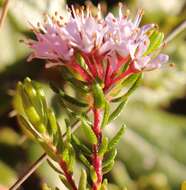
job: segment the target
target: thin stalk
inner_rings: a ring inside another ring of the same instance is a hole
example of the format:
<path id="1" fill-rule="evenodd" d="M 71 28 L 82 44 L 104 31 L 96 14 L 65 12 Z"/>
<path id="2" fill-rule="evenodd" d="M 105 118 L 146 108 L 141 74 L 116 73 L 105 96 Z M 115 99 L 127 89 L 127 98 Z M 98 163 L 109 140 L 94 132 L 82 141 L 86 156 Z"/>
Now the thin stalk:
<path id="1" fill-rule="evenodd" d="M 68 168 L 66 163 L 62 160 L 61 160 L 59 164 L 64 173 L 65 176 L 68 182 L 71 186 L 72 188 L 72 190 L 77 190 L 77 188 L 72 176 L 72 173 L 68 171 Z"/>
<path id="2" fill-rule="evenodd" d="M 1 29 L 3 25 L 6 17 L 7 15 L 9 4 L 10 1 L 9 0 L 5 0 L 3 5 L 2 12 L 0 19 L 0 27 Z"/>
<path id="3" fill-rule="evenodd" d="M 8 189 L 10 190 L 14 190 L 18 189 L 25 180 L 39 167 L 47 158 L 47 154 L 45 152 L 32 166 L 27 170 L 29 171 L 26 171 L 24 175 L 18 180 L 14 183 L 15 184 Z"/>
<path id="4" fill-rule="evenodd" d="M 186 20 L 185 20 L 171 32 L 165 40 L 165 44 L 169 43 L 171 41 L 179 34 L 186 29 Z"/>
<path id="5" fill-rule="evenodd" d="M 95 134 L 97 137 L 97 144 L 94 144 L 92 147 L 93 154 L 92 157 L 92 164 L 96 173 L 97 177 L 97 181 L 93 182 L 92 189 L 93 190 L 98 190 L 100 188 L 102 181 L 103 176 L 102 175 L 102 159 L 98 154 L 99 144 L 100 144 L 102 139 L 101 122 L 101 113 L 99 109 L 98 108 L 94 108 L 93 110 L 94 114 L 94 121 L 93 130 Z"/>

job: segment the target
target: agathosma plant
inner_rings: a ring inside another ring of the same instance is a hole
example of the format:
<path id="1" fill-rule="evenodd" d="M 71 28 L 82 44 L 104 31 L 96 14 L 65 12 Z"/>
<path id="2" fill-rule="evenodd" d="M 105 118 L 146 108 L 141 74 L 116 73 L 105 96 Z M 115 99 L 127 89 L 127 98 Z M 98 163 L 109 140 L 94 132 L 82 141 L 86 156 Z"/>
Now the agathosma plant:
<path id="1" fill-rule="evenodd" d="M 71 190 L 107 190 L 107 180 L 103 176 L 112 169 L 117 152 L 116 147 L 125 130 L 125 125 L 122 125 L 118 131 L 112 139 L 108 139 L 103 132 L 103 129 L 116 118 L 121 112 L 132 92 L 137 88 L 142 77 L 143 72 L 153 70 L 159 68 L 164 63 L 168 61 L 168 56 L 164 54 L 159 54 L 163 46 L 164 35 L 157 28 L 155 24 L 149 24 L 139 27 L 143 12 L 141 8 L 134 19 L 129 18 L 129 11 L 124 9 L 123 5 L 119 4 L 119 15 L 116 17 L 110 13 L 103 19 L 99 6 L 96 16 L 92 14 L 88 7 L 85 11 L 83 8 L 75 10 L 73 6 L 68 12 L 68 18 L 66 19 L 56 13 L 54 17 L 46 16 L 45 22 L 33 28 L 36 40 L 29 39 L 25 42 L 33 51 L 29 59 L 38 58 L 47 60 L 46 68 L 55 67 L 61 80 L 50 82 L 50 86 L 59 100 L 61 105 L 66 112 L 68 117 L 64 118 L 65 131 L 62 130 L 61 125 L 57 120 L 54 111 L 46 104 L 46 96 L 39 83 L 28 78 L 23 81 L 18 83 L 17 88 L 16 99 L 18 103 L 15 107 L 20 125 L 27 130 L 44 149 L 48 156 L 60 166 L 60 171 L 51 161 L 50 164 L 59 174 L 61 180 L 66 187 Z M 86 144 L 76 135 L 72 131 L 71 126 L 74 120 L 79 121 L 82 129 L 86 137 Z M 81 162 L 83 166 L 78 184 L 73 178 L 74 170 L 74 165 L 77 160 Z M 74 95 L 70 94 L 66 88 L 69 84 L 74 91 Z M 112 103 L 116 109 L 111 109 Z M 65 138 L 62 137 L 65 132 Z M 49 189 L 46 185 L 45 189 Z"/>

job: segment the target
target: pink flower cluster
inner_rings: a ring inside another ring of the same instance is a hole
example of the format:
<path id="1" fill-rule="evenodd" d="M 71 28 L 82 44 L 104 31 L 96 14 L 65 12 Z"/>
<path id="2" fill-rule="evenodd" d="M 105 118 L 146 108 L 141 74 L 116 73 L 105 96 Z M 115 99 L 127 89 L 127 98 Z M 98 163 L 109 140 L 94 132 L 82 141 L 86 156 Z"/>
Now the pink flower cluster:
<path id="1" fill-rule="evenodd" d="M 105 89 L 107 89 L 118 81 L 131 74 L 134 73 L 151 70 L 158 68 L 164 63 L 168 61 L 168 56 L 164 54 L 159 54 L 161 47 L 155 51 L 148 54 L 146 53 L 150 44 L 149 33 L 155 29 L 155 24 L 149 24 L 139 27 L 139 25 L 143 15 L 143 10 L 138 10 L 136 17 L 132 20 L 129 16 L 128 11 L 124 9 L 122 5 L 119 8 L 119 14 L 116 18 L 111 12 L 104 18 L 102 19 L 100 7 L 96 16 L 93 16 L 91 12 L 88 8 L 85 10 L 75 10 L 73 6 L 68 12 L 68 16 L 67 20 L 56 14 L 55 18 L 48 16 L 46 21 L 38 27 L 33 27 L 36 36 L 36 40 L 29 40 L 29 45 L 33 50 L 33 52 L 29 59 L 36 58 L 45 59 L 49 61 L 47 65 L 49 67 L 59 65 L 64 65 L 74 70 L 80 74 L 84 80 L 90 82 L 98 77 L 105 83 Z M 81 55 L 86 65 L 86 68 L 81 66 L 77 60 L 77 55 Z M 127 63 L 129 68 L 122 73 L 121 68 Z"/>

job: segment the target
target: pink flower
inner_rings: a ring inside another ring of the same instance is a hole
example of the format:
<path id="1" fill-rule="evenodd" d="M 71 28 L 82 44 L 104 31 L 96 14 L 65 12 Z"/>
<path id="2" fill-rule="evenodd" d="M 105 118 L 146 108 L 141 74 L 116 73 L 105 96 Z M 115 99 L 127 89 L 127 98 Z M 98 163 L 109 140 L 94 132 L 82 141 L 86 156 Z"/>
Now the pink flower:
<path id="1" fill-rule="evenodd" d="M 29 59 L 37 58 L 51 60 L 59 62 L 63 62 L 68 61 L 70 60 L 74 53 L 74 51 L 72 47 L 70 47 L 69 43 L 65 36 L 61 31 L 61 29 L 57 23 L 53 21 L 50 17 L 47 17 L 47 20 L 45 24 L 38 29 L 34 27 L 33 28 L 37 40 L 29 40 L 29 44 L 32 49 L 34 50 Z"/>
<path id="2" fill-rule="evenodd" d="M 149 33 L 156 30 L 154 24 L 148 24 L 141 27 L 139 25 L 143 15 L 143 12 L 140 8 L 134 20 L 130 19 L 127 9 L 124 14 L 124 7 L 120 4 L 118 17 L 116 17 L 110 13 L 103 19 L 101 16 L 101 10 L 99 9 L 97 17 L 93 17 L 88 7 L 85 12 L 83 9 L 79 10 L 75 10 L 73 6 L 71 11 L 68 10 L 68 16 L 67 20 L 57 18 L 52 18 L 48 17 L 47 22 L 39 26 L 39 28 L 33 27 L 36 36 L 36 40 L 29 40 L 29 44 L 33 51 L 33 52 L 29 59 L 36 58 L 45 59 L 50 61 L 49 66 L 64 65 L 78 73 L 82 76 L 82 80 L 86 80 L 91 84 L 93 80 L 98 77 L 105 83 L 104 91 L 108 89 L 117 82 L 129 75 L 138 72 L 148 71 L 159 68 L 164 63 L 168 61 L 168 56 L 163 54 L 158 54 L 162 47 L 161 45 L 157 51 L 156 49 L 152 52 L 146 53 L 151 43 Z M 86 67 L 82 67 L 76 58 L 77 54 L 83 58 Z M 121 72 L 122 67 L 126 64 L 128 64 L 128 68 L 125 72 Z"/>

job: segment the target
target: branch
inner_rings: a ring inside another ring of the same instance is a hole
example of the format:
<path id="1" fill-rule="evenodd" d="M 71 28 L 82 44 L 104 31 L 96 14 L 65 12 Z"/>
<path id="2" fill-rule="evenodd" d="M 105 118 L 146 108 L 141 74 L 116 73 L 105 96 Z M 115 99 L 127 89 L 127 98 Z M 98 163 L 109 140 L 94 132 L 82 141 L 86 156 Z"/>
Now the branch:
<path id="1" fill-rule="evenodd" d="M 9 0 L 5 0 L 3 6 L 2 13 L 0 19 L 0 27 L 1 29 L 3 25 L 6 17 L 7 15 L 9 4 L 10 1 Z"/>
<path id="2" fill-rule="evenodd" d="M 173 40 L 177 35 L 186 29 L 186 20 L 185 20 L 171 32 L 165 40 L 165 42 L 166 44 Z"/>
<path id="3" fill-rule="evenodd" d="M 14 183 L 15 184 L 8 189 L 10 190 L 14 190 L 18 189 L 23 182 L 39 167 L 47 158 L 47 156 L 45 152 L 33 165 L 29 168 L 27 172 L 25 172 L 25 174 L 19 179 Z"/>

